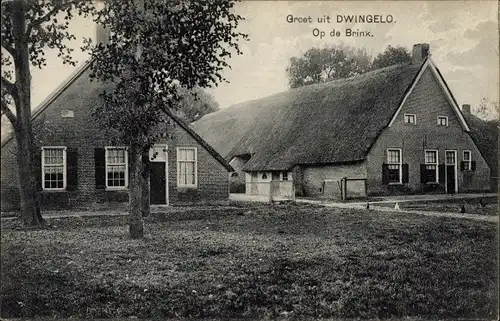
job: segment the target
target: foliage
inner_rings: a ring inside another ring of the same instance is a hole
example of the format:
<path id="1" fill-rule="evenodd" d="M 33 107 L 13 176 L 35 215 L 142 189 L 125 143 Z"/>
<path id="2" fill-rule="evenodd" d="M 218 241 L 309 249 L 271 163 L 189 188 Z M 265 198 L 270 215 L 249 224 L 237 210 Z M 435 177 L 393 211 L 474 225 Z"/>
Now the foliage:
<path id="1" fill-rule="evenodd" d="M 301 57 L 292 57 L 286 71 L 290 87 L 295 88 L 310 84 L 327 82 L 336 79 L 345 78 L 358 75 L 372 70 L 411 61 L 411 57 L 406 48 L 389 46 L 372 61 L 372 57 L 364 50 L 343 45 L 320 49 L 314 47 L 306 51 Z"/>
<path id="2" fill-rule="evenodd" d="M 191 90 L 190 91 L 184 88 L 179 88 L 179 95 L 181 98 L 176 107 L 175 107 L 177 115 L 186 122 L 190 123 L 195 121 L 207 114 L 217 111 L 219 108 L 219 104 L 215 100 L 213 96 L 206 91 L 198 87 Z"/>
<path id="3" fill-rule="evenodd" d="M 473 114 L 477 115 L 478 117 L 488 121 L 493 122 L 499 119 L 500 109 L 500 105 L 498 101 L 493 101 L 487 98 L 483 97 L 477 107 L 473 107 L 472 110 Z"/>
<path id="4" fill-rule="evenodd" d="M 412 61 L 412 58 L 408 50 L 404 47 L 400 46 L 394 47 L 390 45 L 383 52 L 378 54 L 374 59 L 372 63 L 372 69 L 378 69 L 390 66 L 397 64 L 408 63 Z"/>
<path id="5" fill-rule="evenodd" d="M 250 203 L 247 208 L 225 209 L 216 206 L 198 211 L 192 209 L 158 214 L 159 222 L 152 218 L 148 237 L 143 240 L 131 240 L 125 236 L 126 217 L 113 216 L 88 218 L 75 217 L 50 221 L 57 226 L 53 230 L 33 231 L 3 230 L 1 260 L 2 277 L 1 302 L 2 317 L 49 317 L 98 319 L 102 318 L 215 319 L 377 319 L 408 320 L 437 319 L 496 319 L 497 286 L 496 224 L 475 221 L 352 209 L 334 209 L 302 204 L 272 205 Z"/>
<path id="6" fill-rule="evenodd" d="M 224 80 L 220 71 L 229 66 L 225 59 L 231 57 L 231 48 L 241 55 L 237 42 L 241 38 L 246 39 L 246 35 L 234 31 L 242 17 L 231 12 L 235 2 L 230 0 L 210 1 L 162 1 L 158 0 L 148 1 L 144 11 L 131 1 L 113 0 L 107 2 L 106 7 L 96 15 L 96 20 L 110 30 L 109 43 L 93 46 L 88 40 L 85 49 L 89 49 L 93 60 L 92 69 L 94 78 L 114 84 L 114 88 L 103 94 L 104 104 L 95 109 L 96 120 L 100 120 L 104 128 L 115 128 L 121 135 L 121 139 L 126 143 L 137 140 L 146 146 L 154 143 L 157 138 L 151 132 L 161 122 L 168 121 L 167 115 L 170 109 L 178 108 L 180 97 L 179 87 L 184 87 L 190 90 L 196 87 L 207 87 Z"/>
<path id="7" fill-rule="evenodd" d="M 302 57 L 295 57 L 291 58 L 290 63 L 286 70 L 290 87 L 294 88 L 310 84 L 326 82 L 335 79 L 344 78 L 357 75 L 369 71 L 371 57 L 367 54 L 365 50 L 352 48 L 347 46 L 331 46 L 333 47 L 320 49 L 316 48 L 312 48 L 305 52 Z"/>
<path id="8" fill-rule="evenodd" d="M 2 76 L 2 116 L 4 113 L 15 126 L 18 113 L 13 112 L 9 106 L 14 103 L 16 112 L 20 108 L 16 102 L 17 96 L 15 81 L 15 67 L 20 58 L 22 48 L 16 48 L 13 26 L 13 15 L 20 10 L 25 20 L 25 30 L 21 41 L 27 48 L 31 65 L 40 69 L 46 66 L 45 53 L 47 49 L 56 50 L 63 63 L 73 65 L 77 63 L 70 57 L 74 49 L 68 46 L 66 42 L 76 39 L 74 35 L 70 33 L 68 29 L 75 12 L 81 15 L 87 16 L 93 12 L 94 6 L 92 2 L 83 0 L 77 1 L 73 0 L 41 1 L 30 0 L 26 1 L 14 0 L 10 1 L 2 1 L 1 16 L 2 20 L 1 29 L 2 47 L 1 54 Z"/>

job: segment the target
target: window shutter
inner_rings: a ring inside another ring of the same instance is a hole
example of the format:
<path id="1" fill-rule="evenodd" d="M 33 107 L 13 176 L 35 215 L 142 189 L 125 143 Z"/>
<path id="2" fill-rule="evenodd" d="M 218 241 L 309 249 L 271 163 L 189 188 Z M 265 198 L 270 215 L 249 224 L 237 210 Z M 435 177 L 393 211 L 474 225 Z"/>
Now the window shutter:
<path id="1" fill-rule="evenodd" d="M 426 179 L 426 165 L 424 164 L 420 164 L 420 181 L 423 185 L 424 184 L 427 182 Z"/>
<path id="2" fill-rule="evenodd" d="M 382 166 L 382 184 L 384 185 L 388 185 L 389 181 L 388 170 L 388 164 L 383 163 Z"/>
<path id="3" fill-rule="evenodd" d="M 465 161 L 461 161 L 460 164 L 460 171 L 464 171 L 465 169 L 465 164 L 466 162 Z"/>
<path id="4" fill-rule="evenodd" d="M 41 158 L 42 156 L 40 148 L 38 148 L 34 151 L 33 158 L 33 164 L 35 171 L 34 173 L 36 181 L 36 185 L 38 190 L 42 190 L 42 165 Z"/>
<path id="5" fill-rule="evenodd" d="M 474 171 L 476 170 L 476 161 L 471 161 L 471 170 Z"/>
<path id="6" fill-rule="evenodd" d="M 66 168 L 67 190 L 76 190 L 78 186 L 78 155 L 77 148 L 67 148 L 66 155 Z"/>
<path id="7" fill-rule="evenodd" d="M 100 189 L 104 189 L 106 186 L 105 157 L 105 149 L 103 148 L 95 148 L 94 154 L 95 166 L 95 180 L 96 188 Z"/>
<path id="8" fill-rule="evenodd" d="M 409 182 L 409 165 L 407 164 L 402 164 L 402 183 L 404 184 Z"/>
<path id="9" fill-rule="evenodd" d="M 440 183 L 444 184 L 445 182 L 445 166 L 446 165 L 442 164 L 438 166 L 439 176 L 439 183 Z"/>

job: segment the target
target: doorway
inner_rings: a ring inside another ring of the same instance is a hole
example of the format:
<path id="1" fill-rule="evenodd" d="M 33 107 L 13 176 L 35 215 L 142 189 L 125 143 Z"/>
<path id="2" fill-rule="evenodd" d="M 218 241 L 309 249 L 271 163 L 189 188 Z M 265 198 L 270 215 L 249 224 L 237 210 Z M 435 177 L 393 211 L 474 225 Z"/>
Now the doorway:
<path id="1" fill-rule="evenodd" d="M 150 205 L 168 205 L 168 149 L 167 145 L 154 145 L 150 150 L 149 156 L 150 160 Z"/>
<path id="2" fill-rule="evenodd" d="M 450 193 L 452 194 L 458 192 L 457 175 L 457 150 L 446 150 L 445 153 L 445 189 L 446 193 Z"/>

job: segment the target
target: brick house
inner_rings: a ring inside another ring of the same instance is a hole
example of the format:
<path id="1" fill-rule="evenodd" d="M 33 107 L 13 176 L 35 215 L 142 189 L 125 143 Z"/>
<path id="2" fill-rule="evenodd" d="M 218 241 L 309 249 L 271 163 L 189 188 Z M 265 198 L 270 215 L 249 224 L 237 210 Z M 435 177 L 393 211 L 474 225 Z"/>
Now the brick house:
<path id="1" fill-rule="evenodd" d="M 194 129 L 227 159 L 245 181 L 246 194 L 316 196 L 334 198 L 360 197 L 375 195 L 426 193 L 453 193 L 491 190 L 492 163 L 486 161 L 484 147 L 481 151 L 474 139 L 475 131 L 458 105 L 439 70 L 430 57 L 428 44 L 414 45 L 411 63 L 395 65 L 353 77 L 293 89 L 264 98 L 242 103 L 205 116 L 193 124 Z M 470 114 L 470 105 L 464 112 Z"/>
<path id="2" fill-rule="evenodd" d="M 128 157 L 126 148 L 114 144 L 111 138 L 96 126 L 91 114 L 91 106 L 99 102 L 99 93 L 103 90 L 103 86 L 97 82 L 91 82 L 89 64 L 85 64 L 47 98 L 33 113 L 33 118 L 36 149 L 36 158 L 41 194 L 41 204 L 43 208 L 64 208 L 87 207 L 97 203 L 118 202 L 128 202 Z M 209 145 L 184 122 L 176 117 L 170 122 L 163 125 L 169 135 L 164 137 L 150 151 L 151 166 L 150 197 L 151 204 L 179 204 L 187 202 L 222 199 L 229 198 L 229 174 L 232 170 L 231 166 Z M 16 209 L 20 207 L 16 158 L 16 141 L 11 136 L 2 142 L 1 151 L 1 211 Z"/>

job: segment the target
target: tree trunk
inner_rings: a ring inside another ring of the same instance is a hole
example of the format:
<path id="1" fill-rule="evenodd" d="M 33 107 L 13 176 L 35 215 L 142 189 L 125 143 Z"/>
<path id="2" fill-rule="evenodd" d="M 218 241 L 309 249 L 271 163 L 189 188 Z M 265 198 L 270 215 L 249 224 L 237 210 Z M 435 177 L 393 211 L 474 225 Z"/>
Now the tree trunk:
<path id="1" fill-rule="evenodd" d="M 31 102 L 31 82 L 30 65 L 28 47 L 28 40 L 25 34 L 26 28 L 24 1 L 16 1 L 13 5 L 12 24 L 12 28 L 14 43 L 16 49 L 14 59 L 15 66 L 16 88 L 16 97 L 13 97 L 16 105 L 17 123 L 14 129 L 17 142 L 17 156 L 20 187 L 21 213 L 21 219 L 25 225 L 40 225 L 44 223 L 40 213 L 40 196 L 35 173 L 37 169 L 33 167 L 34 145 L 34 139 L 32 127 Z"/>
<path id="2" fill-rule="evenodd" d="M 140 146 L 136 143 L 131 143 L 129 146 L 130 173 L 129 182 L 129 228 L 130 235 L 133 239 L 142 238 L 144 235 L 144 227 L 142 214 L 143 204 L 143 189 L 144 185 L 142 177 L 143 168 L 144 166 L 142 160 L 142 154 Z"/>

